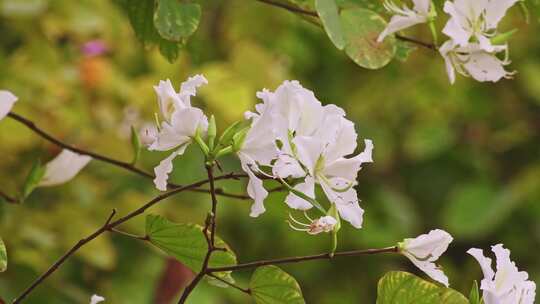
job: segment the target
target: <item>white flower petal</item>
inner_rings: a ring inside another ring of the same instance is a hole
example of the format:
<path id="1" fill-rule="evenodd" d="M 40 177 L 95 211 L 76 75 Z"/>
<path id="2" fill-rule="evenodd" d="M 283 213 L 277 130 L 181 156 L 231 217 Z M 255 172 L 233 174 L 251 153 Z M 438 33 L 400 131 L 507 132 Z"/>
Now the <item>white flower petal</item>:
<path id="1" fill-rule="evenodd" d="M 365 149 L 363 152 L 352 158 L 341 158 L 334 161 L 330 163 L 327 163 L 324 169 L 323 174 L 328 177 L 340 177 L 352 181 L 356 181 L 358 171 L 361 169 L 361 164 L 369 162 L 373 162 L 372 157 L 373 144 L 371 140 L 365 139 Z"/>
<path id="2" fill-rule="evenodd" d="M 186 81 L 181 84 L 181 87 L 179 95 L 183 103 L 186 107 L 191 107 L 191 103 L 190 98 L 191 96 L 195 96 L 197 91 L 197 88 L 203 85 L 208 83 L 207 79 L 202 75 L 194 75 L 196 76 L 189 77 Z"/>
<path id="3" fill-rule="evenodd" d="M 164 81 L 162 79 L 157 86 L 154 86 L 154 89 L 158 97 L 158 104 L 162 115 L 166 121 L 170 120 L 172 114 L 176 110 L 180 109 L 185 108 L 178 95 L 174 89 L 170 80 L 168 79 Z"/>
<path id="4" fill-rule="evenodd" d="M 155 177 L 153 181 L 157 189 L 162 191 L 166 191 L 168 182 L 169 175 L 173 169 L 173 164 L 172 162 L 176 156 L 184 154 L 187 144 L 185 144 L 181 146 L 180 145 L 179 149 L 172 153 L 166 158 L 161 161 L 159 165 L 154 168 Z"/>
<path id="5" fill-rule="evenodd" d="M 435 263 L 428 261 L 421 261 L 407 253 L 404 253 L 405 256 L 409 258 L 412 263 L 431 278 L 436 281 L 439 282 L 447 287 L 449 286 L 449 282 L 448 278 L 444 273 Z"/>
<path id="6" fill-rule="evenodd" d="M 492 29 L 496 28 L 501 19 L 504 17 L 508 9 L 520 0 L 490 0 L 487 5 L 485 12 L 486 21 L 488 28 Z"/>
<path id="7" fill-rule="evenodd" d="M 427 22 L 427 17 L 415 14 L 410 16 L 394 15 L 390 20 L 387 26 L 379 35 L 376 42 L 381 42 L 389 35 L 402 30 L 413 26 L 418 24 Z"/>
<path id="8" fill-rule="evenodd" d="M 290 192 L 286 198 L 285 202 L 286 202 L 288 206 L 294 209 L 303 210 L 307 210 L 313 207 L 312 204 Z M 315 180 L 311 177 L 307 176 L 303 182 L 298 184 L 293 188 L 295 189 L 311 198 L 315 198 Z"/>
<path id="9" fill-rule="evenodd" d="M 63 149 L 61 153 L 45 165 L 45 173 L 38 186 L 53 186 L 65 183 L 75 177 L 88 163 L 92 158 L 89 156 L 79 154 L 66 149 Z"/>
<path id="10" fill-rule="evenodd" d="M 470 55 L 469 59 L 464 65 L 464 67 L 471 76 L 475 79 L 479 81 L 483 82 L 487 81 L 496 82 L 503 78 L 508 78 L 511 74 L 504 69 L 504 65 L 508 64 L 499 59 L 493 54 L 488 53 L 484 52 L 475 52 Z"/>
<path id="11" fill-rule="evenodd" d="M 303 165 L 310 170 L 311 170 L 310 174 L 314 174 L 313 170 L 314 170 L 318 160 L 322 153 L 324 147 L 322 142 L 317 138 L 305 136 L 296 136 L 293 140 L 297 150 L 298 158 Z"/>
<path id="12" fill-rule="evenodd" d="M 489 258 L 485 257 L 482 250 L 480 249 L 475 248 L 471 248 L 466 252 L 475 258 L 478 262 L 480 265 L 485 278 L 489 280 L 492 280 L 494 276 L 495 275 L 491 265 L 492 265 L 492 260 Z"/>
<path id="13" fill-rule="evenodd" d="M 426 15 L 429 13 L 430 9 L 431 0 L 412 0 L 414 4 L 414 10 L 419 13 L 426 14 Z"/>
<path id="14" fill-rule="evenodd" d="M 250 167 L 247 163 L 242 163 L 242 167 L 244 171 L 248 174 L 249 178 L 247 189 L 248 194 L 254 201 L 251 207 L 250 217 L 257 217 L 261 214 L 265 212 L 264 201 L 268 194 L 263 185 L 263 181 L 257 177 Z"/>
<path id="15" fill-rule="evenodd" d="M 273 165 L 272 170 L 273 175 L 277 177 L 285 178 L 289 177 L 298 178 L 305 176 L 306 172 L 302 168 L 297 160 L 291 156 L 286 154 L 281 154 Z"/>
<path id="16" fill-rule="evenodd" d="M 105 301 L 105 298 L 101 296 L 97 295 L 94 295 L 91 297 L 90 304 L 95 304 Z"/>
<path id="17" fill-rule="evenodd" d="M 18 99 L 14 94 L 9 91 L 4 90 L 0 90 L 0 120 L 2 120 L 11 110 L 11 109 L 15 103 Z"/>
<path id="18" fill-rule="evenodd" d="M 432 262 L 437 260 L 447 249 L 449 245 L 453 240 L 452 236 L 444 230 L 436 229 L 431 231 L 427 234 L 423 234 L 413 239 L 404 239 L 404 250 L 410 253 L 416 257 L 421 259 L 425 259 Z"/>
<path id="19" fill-rule="evenodd" d="M 350 223 L 354 227 L 359 229 L 362 227 L 364 210 L 359 205 L 357 194 L 355 189 L 349 185 L 350 189 L 343 191 L 336 191 L 336 189 L 343 189 L 350 182 L 339 178 L 334 178 L 329 180 L 330 184 L 323 181 L 320 183 L 323 190 L 330 202 L 334 203 L 342 219 Z"/>

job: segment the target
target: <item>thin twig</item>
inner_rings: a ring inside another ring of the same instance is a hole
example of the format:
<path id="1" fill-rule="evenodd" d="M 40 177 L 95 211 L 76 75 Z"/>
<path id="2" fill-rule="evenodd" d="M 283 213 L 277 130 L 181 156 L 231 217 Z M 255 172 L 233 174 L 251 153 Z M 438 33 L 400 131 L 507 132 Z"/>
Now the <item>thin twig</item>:
<path id="1" fill-rule="evenodd" d="M 142 236 L 133 234 L 114 228 L 110 228 L 109 231 L 116 233 L 120 235 L 126 236 L 132 238 L 145 241 L 149 241 L 150 240 L 148 236 Z"/>
<path id="2" fill-rule="evenodd" d="M 275 1 L 276 0 L 255 0 L 275 7 L 282 8 L 294 13 L 312 17 L 319 18 L 317 12 L 309 10 L 304 9 L 293 5 Z M 415 39 L 396 34 L 396 39 L 412 43 L 437 52 L 438 47 L 432 44 Z"/>
<path id="3" fill-rule="evenodd" d="M 293 257 L 274 259 L 257 261 L 229 266 L 209 268 L 207 273 L 213 273 L 218 272 L 239 270 L 243 269 L 256 268 L 261 266 L 282 264 L 295 263 L 314 260 L 319 260 L 332 259 L 335 257 L 356 256 L 365 255 L 379 254 L 384 253 L 394 253 L 398 252 L 398 248 L 395 246 L 391 247 L 376 249 L 371 249 L 337 252 L 332 255 L 331 253 L 327 253 L 312 255 Z"/>
<path id="4" fill-rule="evenodd" d="M 96 238 L 105 232 L 110 230 L 139 215 L 144 213 L 149 208 L 161 201 L 177 193 L 199 187 L 209 182 L 210 180 L 206 179 L 188 185 L 182 186 L 161 194 L 156 197 L 137 209 L 114 221 L 112 219 L 116 212 L 114 209 L 113 212 L 102 227 L 101 227 L 93 233 L 77 242 L 74 246 L 61 257 L 46 271 L 40 276 L 27 288 L 22 292 L 20 296 L 13 300 L 13 304 L 19 303 L 24 299 L 38 286 L 47 278 L 51 275 L 72 255 L 83 246 Z M 242 176 L 242 174 L 230 173 L 216 177 L 215 180 L 234 179 Z"/>
<path id="5" fill-rule="evenodd" d="M 184 290 L 177 304 L 183 304 L 187 299 L 191 293 L 202 279 L 207 273 L 208 268 L 211 256 L 213 252 L 220 249 L 215 247 L 216 218 L 217 216 L 217 199 L 215 191 L 215 178 L 213 172 L 214 164 L 207 164 L 206 167 L 210 189 L 210 192 L 212 200 L 212 204 L 211 211 L 205 222 L 203 233 L 207 242 L 208 247 L 201 269 L 190 283 Z M 208 235 L 208 231 L 210 228 L 210 235 Z"/>
<path id="6" fill-rule="evenodd" d="M 20 115 L 10 111 L 7 116 L 15 120 L 24 125 L 41 137 L 50 142 L 60 147 L 82 155 L 90 156 L 95 159 L 127 170 L 149 179 L 154 179 L 155 175 L 152 174 L 136 167 L 130 163 L 121 161 L 90 151 L 76 147 L 66 143 L 51 135 L 39 127 L 32 121 Z M 242 195 L 230 194 L 222 190 L 216 192 L 216 194 L 223 196 L 244 199 Z M 182 185 L 172 183 L 168 183 L 168 188 L 171 189 L 182 187 Z M 202 189 L 191 189 L 188 191 L 201 192 L 208 192 L 208 190 Z M 6 197 L 7 202 L 14 202 L 9 200 Z"/>
<path id="7" fill-rule="evenodd" d="M 312 11 L 301 8 L 300 7 L 284 3 L 273 0 L 256 0 L 258 1 L 272 6 L 279 7 L 285 9 L 294 13 L 297 13 L 309 16 L 318 18 L 318 16 L 317 12 Z"/>
<path id="8" fill-rule="evenodd" d="M 251 294 L 251 290 L 249 289 L 243 288 L 233 283 L 223 279 L 211 273 L 207 275 L 219 281 L 224 283 L 229 286 L 234 288 L 240 291 L 250 295 Z"/>
<path id="9" fill-rule="evenodd" d="M 6 202 L 14 204 L 18 204 L 19 202 L 20 201 L 13 197 L 5 193 L 0 190 L 0 198 L 3 198 Z"/>

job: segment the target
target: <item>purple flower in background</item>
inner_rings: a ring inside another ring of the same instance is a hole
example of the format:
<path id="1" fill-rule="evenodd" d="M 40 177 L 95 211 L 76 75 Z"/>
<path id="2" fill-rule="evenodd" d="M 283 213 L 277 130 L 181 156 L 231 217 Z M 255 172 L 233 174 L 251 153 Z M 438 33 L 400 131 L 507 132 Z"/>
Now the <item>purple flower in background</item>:
<path id="1" fill-rule="evenodd" d="M 107 44 L 103 41 L 98 39 L 96 40 L 92 40 L 87 42 L 83 44 L 81 50 L 84 55 L 90 57 L 98 56 L 103 54 L 109 50 Z"/>

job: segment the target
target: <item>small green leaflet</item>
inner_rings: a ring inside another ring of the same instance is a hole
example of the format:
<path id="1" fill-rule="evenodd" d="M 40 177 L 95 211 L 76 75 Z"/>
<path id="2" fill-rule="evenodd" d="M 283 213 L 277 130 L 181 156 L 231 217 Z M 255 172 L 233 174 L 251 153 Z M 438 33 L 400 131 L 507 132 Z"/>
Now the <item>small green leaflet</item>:
<path id="1" fill-rule="evenodd" d="M 315 6 L 318 14 L 323 24 L 325 30 L 328 36 L 332 42 L 339 50 L 343 50 L 345 46 L 345 40 L 342 32 L 338 6 L 336 4 L 335 0 L 315 0 Z"/>
<path id="2" fill-rule="evenodd" d="M 141 150 L 141 144 L 138 133 L 137 132 L 133 126 L 131 128 L 131 142 L 133 153 L 133 158 L 131 164 L 134 165 L 136 164 L 140 156 Z"/>
<path id="3" fill-rule="evenodd" d="M 249 285 L 252 296 L 256 304 L 303 304 L 305 303 L 300 286 L 293 277 L 276 266 L 271 265 L 257 268 L 251 278 Z"/>
<path id="4" fill-rule="evenodd" d="M 27 198 L 39 184 L 45 173 L 45 167 L 41 166 L 41 162 L 38 158 L 34 163 L 27 177 L 23 187 L 22 194 L 22 198 L 23 200 Z"/>
<path id="5" fill-rule="evenodd" d="M 424 280 L 410 273 L 398 271 L 393 271 L 386 274 L 380 280 L 378 284 L 376 304 L 407 304 L 411 303 L 420 304 L 469 304 L 469 301 L 460 293 L 452 289 L 437 285 Z"/>

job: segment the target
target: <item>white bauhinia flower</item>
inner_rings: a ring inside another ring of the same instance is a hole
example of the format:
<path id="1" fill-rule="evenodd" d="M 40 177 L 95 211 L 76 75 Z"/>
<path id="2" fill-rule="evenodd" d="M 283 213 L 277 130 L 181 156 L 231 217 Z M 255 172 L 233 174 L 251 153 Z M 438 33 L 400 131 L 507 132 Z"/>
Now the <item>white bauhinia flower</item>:
<path id="1" fill-rule="evenodd" d="M 489 40 L 497 34 L 497 25 L 504 16 L 507 10 L 520 0 L 457 0 L 451 1 L 449 0 L 445 2 L 444 11 L 451 16 L 444 28 L 443 32 L 453 40 L 458 46 L 465 47 L 471 42 L 477 42 L 482 50 L 489 52 L 493 52 L 495 47 Z"/>
<path id="2" fill-rule="evenodd" d="M 192 141 L 198 131 L 201 137 L 206 133 L 208 126 L 208 119 L 200 109 L 191 106 L 190 97 L 196 95 L 196 88 L 208 82 L 201 74 L 190 78 L 182 84 L 180 92 L 176 93 L 170 81 L 160 81 L 159 85 L 154 87 L 158 97 L 158 101 L 163 121 L 153 143 L 149 145 L 149 150 L 156 151 L 166 151 L 174 149 L 176 150 L 161 162 L 154 170 L 156 177 L 154 181 L 157 189 L 164 191 L 167 189 L 168 174 L 172 172 L 173 166 L 172 162 L 175 157 L 184 153 L 185 150 Z"/>
<path id="3" fill-rule="evenodd" d="M 89 163 L 92 158 L 86 155 L 81 155 L 66 149 L 64 149 L 59 155 L 45 165 L 45 172 L 38 186 L 53 186 L 65 183 L 73 178 Z"/>
<path id="4" fill-rule="evenodd" d="M 90 304 L 97 304 L 101 302 L 105 301 L 105 298 L 101 296 L 97 295 L 94 295 L 91 297 Z"/>
<path id="5" fill-rule="evenodd" d="M 455 82 L 455 75 L 456 71 L 464 76 L 473 78 L 478 81 L 485 82 L 496 82 L 503 78 L 511 78 L 514 72 L 505 71 L 505 66 L 511 63 L 507 58 L 503 59 L 499 59 L 496 54 L 501 52 L 507 52 L 507 47 L 499 45 L 493 47 L 493 52 L 487 52 L 477 43 L 471 43 L 463 47 L 459 46 L 452 40 L 448 40 L 441 46 L 439 50 L 444 59 L 449 79 L 452 84 Z M 506 53 L 504 57 L 508 57 Z"/>
<path id="6" fill-rule="evenodd" d="M 431 0 L 413 0 L 413 10 L 406 6 L 400 7 L 391 1 L 388 0 L 384 2 L 384 6 L 390 13 L 394 14 L 383 32 L 381 32 L 377 39 L 377 42 L 382 42 L 386 36 L 387 36 L 404 29 L 415 25 L 428 22 L 432 18 L 431 9 Z"/>
<path id="7" fill-rule="evenodd" d="M 251 126 L 246 135 L 241 147 L 237 152 L 237 154 L 241 162 L 242 169 L 248 174 L 249 178 L 247 191 L 249 196 L 255 201 L 251 208 L 250 216 L 256 217 L 265 212 L 264 201 L 268 194 L 263 185 L 263 181 L 256 175 L 264 173 L 259 169 L 259 165 L 270 166 L 272 160 L 277 157 L 277 148 L 275 144 L 275 139 L 273 135 L 272 116 L 270 111 L 261 110 L 261 114 L 257 114 L 246 112 L 246 119 L 252 119 Z"/>
<path id="8" fill-rule="evenodd" d="M 372 162 L 372 155 L 373 145 L 371 140 L 365 140 L 365 148 L 363 152 L 351 158 L 345 158 L 356 150 L 357 135 L 352 122 L 341 116 L 338 121 L 333 122 L 338 125 L 336 133 L 326 141 L 316 137 L 300 136 L 295 137 L 292 141 L 298 157 L 303 167 L 307 169 L 307 176 L 303 182 L 295 186 L 296 190 L 300 191 L 313 198 L 315 183 L 320 184 L 329 201 L 334 204 L 341 218 L 347 221 L 357 228 L 362 228 L 364 210 L 359 205 L 359 201 L 355 188 L 357 175 L 363 163 Z M 310 203 L 291 192 L 285 202 L 292 208 L 305 210 L 313 207 Z"/>
<path id="9" fill-rule="evenodd" d="M 11 110 L 11 109 L 15 103 L 18 99 L 14 94 L 9 91 L 4 90 L 0 90 L 0 120 L 2 120 Z"/>
<path id="10" fill-rule="evenodd" d="M 451 235 L 444 231 L 439 229 L 430 231 L 428 234 L 423 234 L 413 239 L 409 238 L 398 244 L 400 252 L 408 258 L 417 267 L 433 279 L 443 284 L 448 287 L 449 285 L 447 276 L 444 273 L 435 263 L 438 259 L 447 249 L 453 239 Z"/>
<path id="11" fill-rule="evenodd" d="M 510 260 L 510 251 L 504 248 L 502 244 L 492 246 L 492 250 L 495 254 L 496 258 L 496 272 L 492 268 L 492 260 L 484 256 L 482 249 L 472 248 L 466 251 L 477 260 L 481 267 L 484 277 L 481 283 L 481 288 L 483 292 L 483 299 L 485 304 L 533 304 L 535 299 L 536 284 L 528 279 L 528 272 L 519 271 L 514 262 Z"/>

